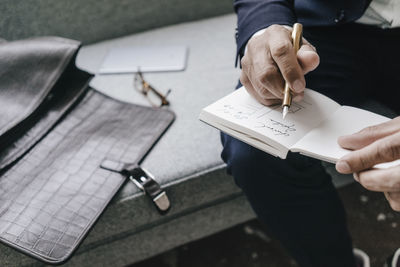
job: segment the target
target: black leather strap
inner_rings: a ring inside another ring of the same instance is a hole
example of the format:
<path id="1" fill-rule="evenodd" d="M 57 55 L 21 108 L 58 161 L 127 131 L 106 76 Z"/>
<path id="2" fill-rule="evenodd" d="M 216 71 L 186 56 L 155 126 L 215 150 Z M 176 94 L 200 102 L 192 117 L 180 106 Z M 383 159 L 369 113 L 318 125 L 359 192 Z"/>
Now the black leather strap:
<path id="1" fill-rule="evenodd" d="M 155 180 L 153 175 L 149 172 L 136 164 L 131 164 L 123 163 L 107 159 L 101 163 L 101 168 L 115 172 L 121 173 L 123 175 L 127 177 L 146 194 L 150 196 L 157 209 L 161 214 L 165 214 L 170 208 L 170 202 L 165 191 L 161 187 Z"/>

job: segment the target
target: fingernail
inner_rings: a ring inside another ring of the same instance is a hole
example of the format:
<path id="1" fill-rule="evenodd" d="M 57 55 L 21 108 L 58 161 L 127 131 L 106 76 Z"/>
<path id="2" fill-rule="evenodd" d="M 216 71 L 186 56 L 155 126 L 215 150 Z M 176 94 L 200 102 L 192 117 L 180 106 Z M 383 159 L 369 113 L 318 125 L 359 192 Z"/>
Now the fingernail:
<path id="1" fill-rule="evenodd" d="M 351 172 L 351 168 L 350 167 L 346 161 L 339 161 L 336 165 L 336 169 L 341 173 L 349 173 Z"/>
<path id="2" fill-rule="evenodd" d="M 300 92 L 304 89 L 303 82 L 301 80 L 297 80 L 293 83 L 293 87 L 292 89 L 296 92 Z"/>
<path id="3" fill-rule="evenodd" d="M 360 182 L 359 178 L 358 173 L 353 173 L 353 175 L 354 179 L 358 182 Z"/>

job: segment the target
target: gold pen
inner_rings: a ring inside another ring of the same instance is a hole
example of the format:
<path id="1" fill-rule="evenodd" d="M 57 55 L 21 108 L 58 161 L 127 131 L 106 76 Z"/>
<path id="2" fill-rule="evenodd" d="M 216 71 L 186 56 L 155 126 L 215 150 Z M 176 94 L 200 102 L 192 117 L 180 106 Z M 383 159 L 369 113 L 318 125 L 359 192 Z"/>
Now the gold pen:
<path id="1" fill-rule="evenodd" d="M 291 34 L 294 50 L 296 56 L 299 49 L 301 44 L 302 36 L 302 24 L 298 23 L 293 24 L 292 36 Z M 282 101 L 283 113 L 283 118 L 284 120 L 289 111 L 289 109 L 291 105 L 292 99 L 292 95 L 291 90 L 288 83 L 286 81 L 285 83 L 284 92 L 283 103 Z"/>

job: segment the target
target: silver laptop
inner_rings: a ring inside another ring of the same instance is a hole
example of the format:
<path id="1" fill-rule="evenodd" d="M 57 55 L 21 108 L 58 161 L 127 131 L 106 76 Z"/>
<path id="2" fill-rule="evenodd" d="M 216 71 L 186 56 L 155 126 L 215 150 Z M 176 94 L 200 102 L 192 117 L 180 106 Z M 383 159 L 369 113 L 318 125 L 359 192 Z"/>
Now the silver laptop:
<path id="1" fill-rule="evenodd" d="M 136 72 L 140 69 L 141 72 L 150 72 L 173 71 L 181 71 L 185 69 L 187 60 L 188 50 L 187 46 L 133 46 L 129 47 L 120 47 L 111 49 L 105 58 L 99 70 L 99 74 L 114 74 L 131 73 Z"/>

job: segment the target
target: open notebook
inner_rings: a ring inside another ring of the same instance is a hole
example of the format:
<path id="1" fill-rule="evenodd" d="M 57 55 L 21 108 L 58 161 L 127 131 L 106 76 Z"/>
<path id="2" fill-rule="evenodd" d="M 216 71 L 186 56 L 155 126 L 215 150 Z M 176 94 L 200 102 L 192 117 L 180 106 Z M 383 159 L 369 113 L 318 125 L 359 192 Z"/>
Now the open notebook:
<path id="1" fill-rule="evenodd" d="M 243 87 L 230 94 L 203 109 L 199 118 L 208 124 L 238 139 L 266 152 L 284 159 L 289 151 L 296 152 L 315 158 L 334 163 L 340 158 L 349 152 L 338 145 L 337 140 L 339 136 L 354 133 L 368 126 L 378 124 L 390 120 L 389 118 L 364 110 L 348 106 L 342 106 L 331 99 L 310 89 L 306 89 L 303 101 L 293 104 L 284 121 L 282 117 L 282 109 L 280 105 L 269 107 L 262 105 L 247 93 L 246 89 Z"/>

